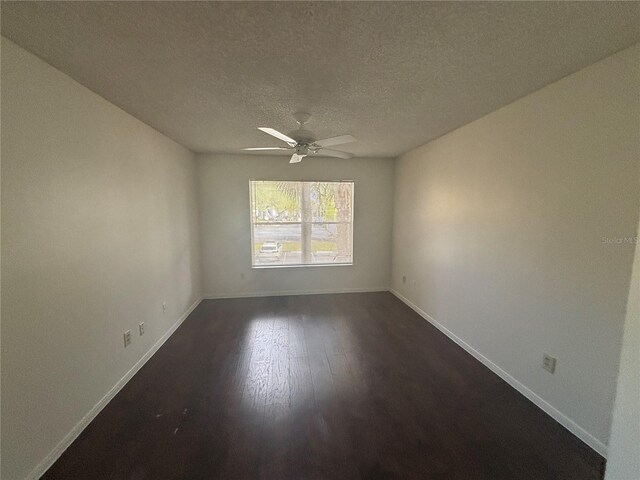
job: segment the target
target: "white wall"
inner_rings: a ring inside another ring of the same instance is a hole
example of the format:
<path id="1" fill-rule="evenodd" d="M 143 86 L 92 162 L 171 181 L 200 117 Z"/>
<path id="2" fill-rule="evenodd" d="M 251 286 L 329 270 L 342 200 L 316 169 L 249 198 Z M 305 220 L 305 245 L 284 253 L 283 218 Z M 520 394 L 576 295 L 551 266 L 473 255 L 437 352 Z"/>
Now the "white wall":
<path id="1" fill-rule="evenodd" d="M 640 248 L 636 245 L 631 283 L 628 300 L 624 330 L 623 343 L 615 404 L 606 473 L 606 480 L 635 480 L 640 479 Z M 640 227 L 636 235 L 640 236 Z"/>
<path id="2" fill-rule="evenodd" d="M 6 39 L 2 39 L 2 317 L 2 479 L 13 480 L 36 474 L 46 465 L 39 464 L 90 410 L 169 329 L 199 297 L 198 240 L 194 154 L 119 109 Z M 124 349 L 122 333 L 131 328 L 133 343 Z M 147 333 L 139 338 L 136 327 L 144 320 Z M 166 300 L 168 311 L 163 315 L 161 305 Z"/>
<path id="3" fill-rule="evenodd" d="M 393 161 L 388 159 L 351 159 L 305 158 L 301 164 L 288 164 L 288 158 L 280 157 L 237 155 L 199 155 L 198 161 L 199 196 L 202 254 L 203 294 L 211 297 L 222 296 L 259 295 L 270 293 L 291 293 L 364 290 L 388 288 L 390 276 L 390 252 L 393 175 Z M 294 267 L 270 269 L 251 269 L 251 248 L 249 216 L 249 182 L 251 178 L 266 180 L 354 180 L 354 266 Z"/>
<path id="4" fill-rule="evenodd" d="M 617 239 L 636 235 L 639 205 L 640 85 L 640 46 L 636 45 L 544 88 L 478 120 L 406 154 L 397 161 L 395 188 L 392 287 L 496 367 L 512 377 L 522 390 L 603 454 L 608 441 L 626 304 L 634 247 L 633 243 L 606 243 L 602 238 Z M 541 368 L 543 351 L 557 357 L 557 371 L 553 376 Z"/>

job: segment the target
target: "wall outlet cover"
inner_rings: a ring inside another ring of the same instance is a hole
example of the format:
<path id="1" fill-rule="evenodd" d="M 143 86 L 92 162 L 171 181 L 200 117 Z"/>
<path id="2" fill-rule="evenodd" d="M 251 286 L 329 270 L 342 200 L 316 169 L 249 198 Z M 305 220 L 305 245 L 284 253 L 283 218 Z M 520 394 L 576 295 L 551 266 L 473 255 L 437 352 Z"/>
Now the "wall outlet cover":
<path id="1" fill-rule="evenodd" d="M 543 353 L 543 368 L 552 374 L 555 373 L 557 359 L 545 353 L 544 355 Z"/>
<path id="2" fill-rule="evenodd" d="M 124 340 L 124 346 L 127 347 L 131 342 L 131 331 L 129 330 L 125 332 L 124 332 L 123 336 Z"/>

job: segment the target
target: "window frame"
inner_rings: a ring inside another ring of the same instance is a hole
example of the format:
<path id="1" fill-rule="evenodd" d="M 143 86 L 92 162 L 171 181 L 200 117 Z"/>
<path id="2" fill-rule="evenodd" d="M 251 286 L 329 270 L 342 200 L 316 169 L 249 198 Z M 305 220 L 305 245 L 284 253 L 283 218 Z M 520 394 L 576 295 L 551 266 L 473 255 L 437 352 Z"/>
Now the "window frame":
<path id="1" fill-rule="evenodd" d="M 252 269 L 304 268 L 313 267 L 350 267 L 355 265 L 354 244 L 355 200 L 355 180 L 295 180 L 289 179 L 285 180 L 263 179 L 249 178 L 249 212 L 250 242 L 250 265 Z M 318 221 L 304 222 L 302 217 L 300 221 L 278 221 L 259 223 L 254 223 L 254 216 L 255 214 L 253 200 L 254 194 L 252 188 L 252 182 L 275 182 L 308 183 L 351 183 L 351 218 L 350 222 L 333 221 Z M 255 250 L 254 225 L 299 225 L 301 230 L 300 237 L 302 243 L 303 228 L 302 227 L 304 223 L 308 223 L 313 227 L 314 225 L 343 224 L 349 224 L 350 227 L 349 231 L 351 243 L 351 261 L 342 263 L 307 263 L 285 264 L 255 264 Z"/>

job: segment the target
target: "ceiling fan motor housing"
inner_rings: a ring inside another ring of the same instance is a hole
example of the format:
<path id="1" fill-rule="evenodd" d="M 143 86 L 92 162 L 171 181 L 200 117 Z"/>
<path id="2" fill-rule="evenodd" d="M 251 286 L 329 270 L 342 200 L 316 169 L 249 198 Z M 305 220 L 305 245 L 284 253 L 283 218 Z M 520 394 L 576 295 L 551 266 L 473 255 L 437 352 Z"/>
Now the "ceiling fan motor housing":
<path id="1" fill-rule="evenodd" d="M 315 139 L 315 135 L 310 131 L 303 128 L 300 128 L 289 133 L 288 136 L 294 139 L 299 143 L 305 144 L 309 144 L 313 143 Z"/>
<path id="2" fill-rule="evenodd" d="M 295 150 L 296 154 L 301 155 L 308 155 L 309 151 L 309 148 L 307 144 L 301 144 L 299 143 L 295 148 Z"/>

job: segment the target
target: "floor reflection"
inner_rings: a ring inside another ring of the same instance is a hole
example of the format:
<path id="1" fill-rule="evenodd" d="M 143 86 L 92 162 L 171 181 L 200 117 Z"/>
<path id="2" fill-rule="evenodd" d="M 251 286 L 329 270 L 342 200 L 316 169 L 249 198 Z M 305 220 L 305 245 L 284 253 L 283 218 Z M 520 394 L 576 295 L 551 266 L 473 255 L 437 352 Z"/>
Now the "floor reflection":
<path id="1" fill-rule="evenodd" d="M 244 377 L 241 402 L 243 408 L 259 412 L 266 406 L 275 404 L 289 407 L 313 401 L 313 385 L 309 378 L 305 378 L 303 366 L 307 361 L 307 354 L 303 331 L 297 332 L 297 325 L 291 326 L 289 318 L 285 316 L 260 316 L 252 319 L 245 330 L 240 347 L 242 353 L 237 371 Z"/>

